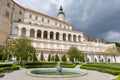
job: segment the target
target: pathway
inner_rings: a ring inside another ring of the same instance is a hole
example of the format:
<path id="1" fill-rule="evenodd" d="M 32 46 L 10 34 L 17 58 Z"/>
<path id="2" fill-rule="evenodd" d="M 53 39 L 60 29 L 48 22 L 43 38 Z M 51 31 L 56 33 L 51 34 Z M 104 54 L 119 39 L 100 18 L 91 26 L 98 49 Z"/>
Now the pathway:
<path id="1" fill-rule="evenodd" d="M 61 78 L 46 78 L 34 77 L 27 74 L 31 69 L 22 69 L 20 70 L 11 72 L 11 73 L 6 74 L 6 76 L 2 79 L 0 79 L 1 80 L 61 80 Z M 117 76 L 114 76 L 106 73 L 102 73 L 97 71 L 86 70 L 80 69 L 82 71 L 87 72 L 87 75 L 78 77 L 66 78 L 62 78 L 62 80 L 111 80 Z M 74 69 L 79 69 L 80 66 L 81 65 L 77 65 Z"/>

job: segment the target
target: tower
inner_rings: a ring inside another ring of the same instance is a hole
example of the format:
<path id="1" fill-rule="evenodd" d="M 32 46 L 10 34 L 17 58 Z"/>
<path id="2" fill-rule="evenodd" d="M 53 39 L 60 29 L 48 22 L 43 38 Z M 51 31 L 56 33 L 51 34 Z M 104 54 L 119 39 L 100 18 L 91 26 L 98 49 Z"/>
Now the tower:
<path id="1" fill-rule="evenodd" d="M 65 19 L 65 14 L 64 14 L 62 6 L 61 5 L 57 16 L 58 18 L 58 20 L 64 21 Z"/>

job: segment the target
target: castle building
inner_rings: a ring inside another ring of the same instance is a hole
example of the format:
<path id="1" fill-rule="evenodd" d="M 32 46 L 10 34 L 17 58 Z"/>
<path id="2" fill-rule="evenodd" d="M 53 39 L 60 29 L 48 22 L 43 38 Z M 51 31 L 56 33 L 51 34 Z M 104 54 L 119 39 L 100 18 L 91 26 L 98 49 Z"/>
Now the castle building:
<path id="1" fill-rule="evenodd" d="M 100 62 L 100 61 L 107 62 L 109 59 L 110 61 L 111 62 L 115 62 L 113 54 L 107 54 L 106 55 L 105 50 L 107 47 L 114 46 L 115 48 L 115 44 L 106 44 L 106 42 L 104 40 L 87 36 L 82 32 L 80 31 L 75 31 L 71 25 L 65 21 L 65 16 L 66 16 L 63 10 L 62 6 L 61 6 L 57 15 L 57 18 L 55 18 L 40 12 L 26 8 L 20 5 L 12 0 L 0 0 L 0 45 L 5 45 L 7 39 L 10 38 L 10 39 L 17 38 L 21 36 L 25 36 L 31 38 L 33 41 L 32 45 L 35 47 L 37 52 L 36 55 L 39 57 L 41 53 L 44 53 L 44 57 L 45 55 L 47 57 L 49 53 L 53 55 L 56 54 L 62 55 L 72 46 L 76 46 L 79 50 L 83 51 L 85 56 L 86 60 L 90 62 L 95 62 L 93 61 Z M 117 55 L 116 61 L 119 62 L 120 60 L 120 59 Z"/>

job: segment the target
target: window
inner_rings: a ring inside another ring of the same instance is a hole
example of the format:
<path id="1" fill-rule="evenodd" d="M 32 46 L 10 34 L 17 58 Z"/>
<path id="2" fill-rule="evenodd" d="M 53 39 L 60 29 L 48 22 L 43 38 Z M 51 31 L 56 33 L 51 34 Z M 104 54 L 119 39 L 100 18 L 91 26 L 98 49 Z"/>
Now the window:
<path id="1" fill-rule="evenodd" d="M 61 23 L 60 26 L 61 28 Z"/>
<path id="2" fill-rule="evenodd" d="M 9 17 L 9 13 L 10 12 L 6 11 L 5 16 L 8 17 Z"/>
<path id="3" fill-rule="evenodd" d="M 32 15 L 29 15 L 29 18 L 32 18 Z"/>
<path id="4" fill-rule="evenodd" d="M 48 24 L 50 22 L 48 19 Z"/>
<path id="5" fill-rule="evenodd" d="M 44 18 L 42 18 L 42 23 L 44 20 Z"/>
<path id="6" fill-rule="evenodd" d="M 56 27 L 57 26 L 57 22 L 55 22 Z"/>
<path id="7" fill-rule="evenodd" d="M 38 18 L 36 15 L 35 19 L 37 20 Z"/>
<path id="8" fill-rule="evenodd" d="M 10 3 L 7 3 L 7 6 L 10 7 Z"/>
<path id="9" fill-rule="evenodd" d="M 19 11 L 19 14 L 22 15 L 22 11 Z"/>
<path id="10" fill-rule="evenodd" d="M 18 19 L 18 22 L 21 22 L 21 19 Z"/>

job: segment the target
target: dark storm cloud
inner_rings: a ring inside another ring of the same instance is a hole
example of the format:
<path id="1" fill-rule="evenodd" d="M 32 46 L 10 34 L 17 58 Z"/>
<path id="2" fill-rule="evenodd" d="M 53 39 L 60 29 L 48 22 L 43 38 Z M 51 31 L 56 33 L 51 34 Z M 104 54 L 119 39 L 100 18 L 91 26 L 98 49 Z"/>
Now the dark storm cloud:
<path id="1" fill-rule="evenodd" d="M 72 26 L 73 24 L 74 29 L 82 31 L 85 33 L 96 37 L 103 38 L 110 41 L 120 41 L 120 37 L 119 39 L 120 33 L 120 0 L 46 0 L 42 1 L 40 0 L 36 0 L 36 2 L 32 0 L 31 1 L 33 2 L 30 4 L 26 4 L 29 2 L 28 1 L 22 0 L 14 0 L 17 1 L 24 1 L 24 5 L 28 5 L 28 7 L 39 11 L 41 12 L 41 11 L 49 15 L 56 17 L 58 10 L 59 3 L 63 5 L 64 11 L 66 15 L 66 19 Z M 30 7 L 31 4 L 35 5 Z M 37 8 L 38 6 L 40 8 Z M 36 5 L 37 7 L 35 7 Z M 112 36 L 114 37 L 111 37 Z"/>
<path id="2" fill-rule="evenodd" d="M 119 12 L 120 14 L 120 0 L 83 0 L 85 1 L 81 0 L 80 0 L 75 2 L 75 0 L 70 4 L 75 3 L 71 6 L 67 6 L 67 12 L 65 12 L 69 15 L 68 16 L 67 20 L 74 26 L 74 28 L 84 32 L 84 33 L 95 36 L 96 37 L 104 38 L 104 39 L 112 41 L 112 40 L 115 41 L 120 41 L 120 38 L 106 39 L 110 36 L 113 36 L 117 34 L 114 33 L 106 36 L 106 34 L 110 32 L 111 31 L 118 33 L 119 33 L 119 35 L 115 37 L 119 37 L 120 33 L 120 17 Z"/>

